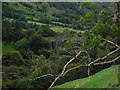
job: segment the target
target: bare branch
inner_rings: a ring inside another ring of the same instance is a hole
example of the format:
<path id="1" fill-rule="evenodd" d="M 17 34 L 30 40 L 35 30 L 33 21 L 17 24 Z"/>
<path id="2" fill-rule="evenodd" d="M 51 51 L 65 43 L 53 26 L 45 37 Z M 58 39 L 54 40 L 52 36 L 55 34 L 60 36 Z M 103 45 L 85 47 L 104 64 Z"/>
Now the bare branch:
<path id="1" fill-rule="evenodd" d="M 103 40 L 107 42 L 112 44 L 117 47 L 120 48 L 120 46 L 111 41 L 108 40 L 103 38 Z"/>
<path id="2" fill-rule="evenodd" d="M 63 74 L 68 64 L 70 63 L 76 58 L 83 52 L 85 51 L 79 51 L 79 53 L 69 61 L 68 60 L 67 65 L 66 63 L 63 69 L 61 74 Z"/>
<path id="3" fill-rule="evenodd" d="M 88 75 L 90 78 L 90 66 L 88 66 Z"/>
<path id="4" fill-rule="evenodd" d="M 110 63 L 114 62 L 120 58 L 120 56 L 119 56 L 114 59 L 110 61 L 102 62 L 98 63 L 94 63 L 94 65 L 100 65 L 101 63 L 101 65 Z"/>
<path id="5" fill-rule="evenodd" d="M 36 80 L 47 76 L 51 76 L 54 77 L 54 75 L 50 74 L 45 74 L 47 75 L 43 75 L 38 77 L 34 79 L 28 79 L 31 81 L 32 80 Z"/>
<path id="6" fill-rule="evenodd" d="M 60 77 L 60 74 L 59 76 L 55 78 L 55 79 L 52 83 L 48 89 L 49 90 L 54 84 Z"/>
<path id="7" fill-rule="evenodd" d="M 90 61 L 91 63 L 91 58 L 88 52 L 86 50 L 85 52 L 88 56 L 89 63 Z"/>
<path id="8" fill-rule="evenodd" d="M 117 49 L 109 53 L 105 56 L 101 58 L 99 58 L 90 63 L 89 66 L 94 63 L 104 59 L 116 52 L 120 49 L 120 48 L 117 48 Z"/>
<path id="9" fill-rule="evenodd" d="M 65 76 L 64 75 L 72 70 L 76 69 L 82 66 L 89 66 L 87 64 L 85 65 L 81 65 L 68 69 L 70 70 L 65 71 L 63 75 L 61 76 Z"/>
<path id="10" fill-rule="evenodd" d="M 120 46 L 116 44 L 111 41 L 104 39 L 102 39 L 109 43 L 112 43 L 110 44 L 117 46 L 115 47 L 119 47 L 117 49 L 111 52 L 110 52 L 106 55 L 93 61 L 91 61 L 91 58 L 88 52 L 84 50 L 80 51 L 72 58 L 65 64 L 61 73 L 62 74 L 56 75 L 57 76 L 52 83 L 48 89 L 52 88 L 52 87 L 60 77 L 64 76 L 64 75 L 72 70 L 73 70 L 82 66 L 87 66 L 88 68 L 88 75 L 90 78 L 90 67 L 92 64 L 95 65 L 105 64 L 113 62 L 120 58 L 120 56 L 119 56 L 114 59 L 110 61 L 95 63 L 102 60 L 106 58 L 116 52 L 120 49 Z M 75 66 L 77 67 L 70 68 L 70 69 L 66 71 L 66 67 L 72 62 L 76 59 L 80 59 L 78 57 L 82 52 L 83 54 L 83 52 L 87 54 L 88 58 L 88 59 L 90 63 L 88 64 L 84 63 L 86 64 Z M 54 75 L 50 74 L 45 74 L 47 75 L 43 75 L 34 79 L 31 80 L 35 80 L 43 77 L 50 76 L 55 77 Z M 65 51 L 68 53 L 73 56 L 74 55 L 69 52 L 70 51 Z M 84 46 L 84 44 L 82 48 L 85 49 Z M 80 50 L 80 47 L 79 48 Z"/>

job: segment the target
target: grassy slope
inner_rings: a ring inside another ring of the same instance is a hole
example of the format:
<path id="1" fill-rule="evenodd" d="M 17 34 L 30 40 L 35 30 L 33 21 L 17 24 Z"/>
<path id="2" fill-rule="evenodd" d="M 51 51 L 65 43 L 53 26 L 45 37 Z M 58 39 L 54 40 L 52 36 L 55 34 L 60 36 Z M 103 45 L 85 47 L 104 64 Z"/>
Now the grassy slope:
<path id="1" fill-rule="evenodd" d="M 92 75 L 92 78 L 91 79 L 87 77 L 87 78 L 80 79 L 69 82 L 66 83 L 58 86 L 53 87 L 56 88 L 106 88 L 110 87 L 110 85 L 118 84 L 118 80 L 117 76 L 118 68 L 120 66 L 113 66 L 111 67 L 106 69 L 101 71 L 102 72 L 95 73 L 97 74 Z"/>
<path id="2" fill-rule="evenodd" d="M 39 16 L 37 15 L 43 14 L 41 12 L 37 11 L 34 9 L 33 8 L 29 10 L 24 6 L 22 4 L 14 2 L 15 3 L 9 3 L 9 6 L 14 9 L 18 11 L 21 11 L 25 13 L 30 14 L 36 13 L 37 17 L 30 15 L 25 15 L 27 14 L 24 15 L 26 19 L 28 19 L 30 18 L 34 20 L 39 20 Z M 59 26 L 54 26 L 50 29 L 52 29 L 56 32 L 63 32 L 64 30 L 65 29 L 69 29 L 71 31 L 75 31 L 71 29 L 73 28 L 64 28 Z M 52 18 L 56 18 L 57 20 L 57 18 L 52 16 L 51 13 L 54 11 L 52 10 L 59 11 L 59 10 L 55 9 L 57 8 L 52 7 L 50 8 L 49 8 L 47 12 L 45 13 L 47 13 L 47 17 Z M 52 26 L 49 24 L 47 24 L 33 21 L 29 20 L 28 21 L 28 23 L 36 23 L 38 25 L 49 25 Z M 34 7 L 35 7 L 35 3 L 31 3 L 25 2 L 28 4 L 33 6 Z M 6 20 L 12 20 L 14 19 L 9 18 L 6 18 Z M 65 23 L 57 22 L 53 22 L 56 23 L 63 24 Z M 17 6 L 14 4 L 19 4 Z M 64 11 L 61 10 L 63 13 Z M 78 32 L 80 32 L 79 30 Z"/>
<path id="3" fill-rule="evenodd" d="M 65 30 L 63 29 L 68 29 L 68 30 L 76 32 L 76 31 L 71 28 L 65 27 L 65 28 L 58 26 L 54 26 L 50 28 L 56 32 L 63 32 Z M 78 34 L 80 32 L 84 32 L 82 31 L 77 30 Z"/>

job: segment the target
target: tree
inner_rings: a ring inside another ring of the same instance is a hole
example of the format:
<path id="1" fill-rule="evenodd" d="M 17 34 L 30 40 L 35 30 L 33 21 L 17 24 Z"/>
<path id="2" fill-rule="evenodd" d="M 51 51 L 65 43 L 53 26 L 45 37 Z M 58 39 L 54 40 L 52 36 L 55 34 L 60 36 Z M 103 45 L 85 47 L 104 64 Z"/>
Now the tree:
<path id="1" fill-rule="evenodd" d="M 34 33 L 34 34 L 30 36 L 30 38 L 29 45 L 31 50 L 33 50 L 36 54 L 40 54 L 39 53 L 38 51 L 43 49 L 44 48 L 48 48 L 49 50 L 49 42 L 48 41 L 43 39 L 42 35 L 37 33 Z"/>
<path id="2" fill-rule="evenodd" d="M 93 28 L 94 24 L 93 16 L 94 18 L 94 16 L 92 12 L 87 13 L 84 17 L 81 17 L 79 21 L 81 28 L 82 29 L 86 30 L 87 28 L 89 30 Z"/>
<path id="3" fill-rule="evenodd" d="M 46 12 L 48 10 L 49 6 L 49 4 L 45 2 L 43 2 L 41 8 L 42 6 L 42 12 Z"/>
<path id="4" fill-rule="evenodd" d="M 99 16 L 100 20 L 104 23 L 106 23 L 107 22 L 109 18 L 107 17 L 109 16 L 107 11 L 104 9 L 100 12 Z"/>
<path id="5" fill-rule="evenodd" d="M 14 45 L 14 47 L 18 50 L 20 50 L 18 51 L 22 54 L 23 58 L 28 58 L 26 59 L 30 58 L 29 59 L 33 57 L 31 56 L 35 53 L 34 52 L 30 50 L 29 42 L 28 39 L 24 38 L 20 39 L 22 40 L 17 41 Z"/>
<path id="6" fill-rule="evenodd" d="M 21 39 L 22 35 L 21 30 L 22 32 L 21 27 L 21 23 L 18 21 L 10 21 L 12 22 L 8 21 L 3 21 L 3 25 L 4 23 L 3 28 L 3 33 L 2 31 L 3 36 L 3 40 L 7 42 L 16 41 L 20 39 Z"/>
<path id="7" fill-rule="evenodd" d="M 119 32 L 120 34 L 120 27 L 119 27 L 115 24 L 114 23 L 111 27 L 111 31 L 113 38 L 114 36 L 114 40 L 118 45 L 119 43 L 120 37 Z"/>
<path id="8" fill-rule="evenodd" d="M 99 20 L 96 24 L 96 27 L 95 25 L 92 31 L 93 33 L 98 34 L 105 38 L 107 35 L 111 35 L 110 26 L 110 24 L 108 22 L 104 23 L 100 21 Z"/>
<path id="9" fill-rule="evenodd" d="M 56 36 L 56 32 L 51 29 L 50 28 L 48 25 L 43 25 L 45 26 L 41 26 L 37 32 L 37 33 L 42 35 L 44 37 L 52 37 Z"/>

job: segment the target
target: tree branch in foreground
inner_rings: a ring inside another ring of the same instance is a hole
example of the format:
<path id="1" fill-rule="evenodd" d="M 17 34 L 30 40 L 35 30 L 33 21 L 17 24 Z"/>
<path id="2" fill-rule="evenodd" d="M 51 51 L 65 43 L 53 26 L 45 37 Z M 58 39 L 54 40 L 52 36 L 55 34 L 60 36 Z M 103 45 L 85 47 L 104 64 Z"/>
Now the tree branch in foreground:
<path id="1" fill-rule="evenodd" d="M 36 80 L 47 76 L 51 76 L 54 77 L 54 75 L 50 74 L 45 74 L 47 75 L 43 75 L 38 77 L 34 79 L 28 79 L 31 81 L 32 80 Z"/>
<path id="2" fill-rule="evenodd" d="M 103 38 L 103 40 L 107 42 L 112 44 L 117 47 L 120 48 L 120 46 L 111 41 L 108 40 Z"/>
<path id="3" fill-rule="evenodd" d="M 104 40 L 109 43 L 117 47 L 117 49 L 113 50 L 115 51 L 110 52 L 106 55 L 93 61 L 91 61 L 91 58 L 88 52 L 84 50 L 80 51 L 75 55 L 77 56 L 75 56 L 71 59 L 65 64 L 61 73 L 62 74 L 56 75 L 57 76 L 52 83 L 48 89 L 52 88 L 52 87 L 59 78 L 63 76 L 67 73 L 71 71 L 72 70 L 73 70 L 82 66 L 88 66 L 88 75 L 90 78 L 90 66 L 93 65 L 101 65 L 110 63 L 114 62 L 120 58 L 120 56 L 119 56 L 114 59 L 110 61 L 106 61 L 97 63 L 96 62 L 103 60 L 109 56 L 116 52 L 120 49 L 120 46 L 116 44 L 111 41 L 107 40 L 103 38 L 103 40 Z M 88 64 L 84 63 L 86 64 L 75 66 L 77 67 L 70 68 L 69 70 L 65 71 L 67 66 L 73 61 L 76 59 L 78 59 L 78 57 L 82 52 L 86 53 L 88 57 L 88 59 L 90 63 Z M 54 75 L 50 74 L 45 74 L 47 75 L 43 75 L 34 79 L 30 79 L 32 80 L 35 80 L 43 77 L 50 76 L 55 77 Z M 72 54 L 71 53 L 67 51 L 71 56 Z"/>
<path id="4" fill-rule="evenodd" d="M 117 48 L 117 49 L 111 52 L 110 52 L 105 56 L 101 58 L 99 58 L 90 63 L 89 62 L 89 67 L 92 63 L 93 64 L 97 62 L 106 58 L 119 50 L 120 48 Z"/>
<path id="5" fill-rule="evenodd" d="M 64 73 L 66 68 L 69 63 L 70 63 L 83 52 L 85 51 L 79 51 L 77 55 L 68 61 L 63 68 L 62 72 L 59 76 L 58 74 L 58 78 L 57 76 L 54 81 L 52 83 L 48 89 L 49 90 L 55 83 Z"/>
<path id="6" fill-rule="evenodd" d="M 120 55 L 114 59 L 110 61 L 102 62 L 98 63 L 94 63 L 94 65 L 100 65 L 101 63 L 101 65 L 110 63 L 114 62 L 119 59 L 120 59 Z"/>
<path id="7" fill-rule="evenodd" d="M 71 60 L 67 62 L 67 65 L 66 63 L 63 69 L 61 74 L 57 77 L 55 79 L 52 83 L 48 89 L 50 89 L 59 78 L 64 75 L 68 72 L 72 70 L 80 67 L 81 66 L 88 66 L 88 76 L 90 76 L 90 67 L 92 64 L 95 65 L 104 64 L 113 62 L 120 58 L 120 56 L 119 56 L 111 61 L 106 62 L 96 63 L 97 62 L 106 58 L 116 52 L 120 49 L 120 46 L 116 44 L 111 41 L 105 39 L 103 37 L 103 40 L 105 40 L 105 41 L 114 45 L 118 48 L 117 49 L 111 52 L 110 52 L 105 56 L 101 58 L 99 58 L 93 61 L 86 65 L 80 65 L 76 67 L 74 67 L 70 69 L 65 72 L 65 70 L 68 64 L 72 62 L 73 60 L 79 56 L 81 52 L 85 52 L 88 56 L 90 62 L 91 60 L 89 53 L 85 51 L 79 51 L 77 55 L 71 59 L 69 59 Z"/>

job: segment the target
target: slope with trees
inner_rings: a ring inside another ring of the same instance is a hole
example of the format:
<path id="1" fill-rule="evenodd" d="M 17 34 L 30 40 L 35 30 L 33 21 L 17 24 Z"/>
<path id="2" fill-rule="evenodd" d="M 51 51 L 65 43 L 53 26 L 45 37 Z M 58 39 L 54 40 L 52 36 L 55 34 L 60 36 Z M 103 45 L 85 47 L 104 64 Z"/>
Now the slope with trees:
<path id="1" fill-rule="evenodd" d="M 98 72 L 111 66 L 111 65 L 115 65 L 119 64 L 120 54 L 120 47 L 119 42 L 120 38 L 119 33 L 120 33 L 119 20 L 119 8 L 114 8 L 118 11 L 113 14 L 112 9 L 111 3 L 41 3 L 43 2 L 37 3 L 28 3 L 30 2 L 23 3 L 19 3 L 3 3 L 3 20 L 2 18 L 3 26 L 2 28 L 3 32 L 3 51 L 10 47 L 10 51 L 5 51 L 2 56 L 3 70 L 3 88 L 26 88 L 26 89 L 30 88 L 51 89 L 53 86 L 58 85 L 77 79 L 88 77 L 89 80 L 92 80 L 92 75 Z M 79 38 L 79 41 L 74 41 L 68 37 L 68 39 L 62 43 L 61 47 L 59 48 L 56 47 L 56 42 L 51 42 L 50 40 L 46 40 L 45 37 L 50 38 L 50 37 L 57 38 L 61 38 L 67 34 L 73 35 L 72 38 Z M 66 27 L 72 28 L 73 32 L 65 29 L 64 32 L 55 32 L 52 28 L 56 25 L 57 29 Z M 119 3 L 114 3 L 115 7 L 119 6 Z M 35 22 L 39 23 L 29 23 L 28 21 Z M 78 29 L 84 32 L 77 32 Z M 50 48 L 51 44 L 53 48 Z M 110 5 L 111 7 L 106 7 Z M 53 21 L 55 24 L 54 26 Z"/>

